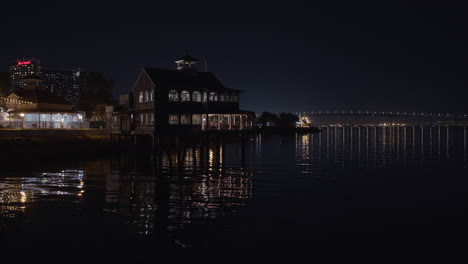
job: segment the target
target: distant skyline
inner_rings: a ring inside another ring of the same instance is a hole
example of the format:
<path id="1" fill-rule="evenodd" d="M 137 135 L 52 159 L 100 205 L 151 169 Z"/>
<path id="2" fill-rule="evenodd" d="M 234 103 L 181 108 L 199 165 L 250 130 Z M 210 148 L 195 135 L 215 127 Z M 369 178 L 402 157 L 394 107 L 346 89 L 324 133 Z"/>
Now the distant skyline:
<path id="1" fill-rule="evenodd" d="M 130 91 L 142 67 L 176 69 L 174 61 L 185 54 L 185 48 L 189 48 L 191 55 L 201 60 L 199 70 L 204 71 L 204 56 L 208 61 L 208 70 L 212 72 L 227 86 L 245 91 L 241 96 L 241 108 L 254 111 L 295 112 L 318 110 L 353 110 L 452 113 L 468 113 L 467 64 L 466 9 L 446 2 L 413 4 L 403 1 L 382 2 L 370 1 L 330 1 L 315 3 L 308 1 L 290 1 L 277 4 L 265 1 L 237 1 L 233 3 L 209 1 L 179 1 L 172 4 L 153 1 L 143 1 L 120 4 L 113 2 L 93 2 L 27 1 L 16 4 L 12 2 L 3 3 L 3 13 L 0 18 L 3 40 L 0 46 L 0 71 L 6 71 L 8 63 L 19 58 L 37 57 L 44 67 L 63 68 L 81 68 L 87 71 L 99 71 L 116 81 L 115 96 Z"/>

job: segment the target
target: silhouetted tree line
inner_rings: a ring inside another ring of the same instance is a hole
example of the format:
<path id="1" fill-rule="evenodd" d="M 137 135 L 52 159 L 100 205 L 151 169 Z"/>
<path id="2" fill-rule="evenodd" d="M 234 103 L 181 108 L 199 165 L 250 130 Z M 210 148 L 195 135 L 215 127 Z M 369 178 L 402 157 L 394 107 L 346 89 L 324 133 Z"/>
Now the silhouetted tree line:
<path id="1" fill-rule="evenodd" d="M 86 84 L 83 90 L 80 95 L 80 99 L 77 105 L 78 109 L 86 112 L 86 116 L 89 120 L 92 116 L 94 121 L 105 121 L 105 105 L 111 105 L 115 103 L 112 93 L 115 84 L 115 80 L 107 79 L 99 72 L 90 72 L 86 77 Z"/>
<path id="2" fill-rule="evenodd" d="M 6 97 L 9 93 L 10 90 L 9 85 L 9 77 L 8 72 L 0 72 L 0 98 L 2 98 Z M 5 112 L 7 110 L 6 107 L 6 101 L 1 99 L 0 100 L 0 111 L 2 108 Z"/>
<path id="3" fill-rule="evenodd" d="M 270 126 L 289 127 L 294 127 L 299 120 L 298 116 L 291 113 L 280 113 L 279 115 L 272 113 L 268 112 L 264 112 L 257 118 L 256 123 L 259 125 L 265 126 L 270 125 Z"/>

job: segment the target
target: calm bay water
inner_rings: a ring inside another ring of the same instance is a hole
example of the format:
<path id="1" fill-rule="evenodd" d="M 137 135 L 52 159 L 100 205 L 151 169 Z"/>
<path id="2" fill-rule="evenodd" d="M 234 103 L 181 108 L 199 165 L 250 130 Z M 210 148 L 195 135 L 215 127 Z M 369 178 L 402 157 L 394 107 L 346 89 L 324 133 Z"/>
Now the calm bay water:
<path id="1" fill-rule="evenodd" d="M 246 143 L 244 158 L 241 143 L 212 143 L 206 151 L 194 146 L 164 152 L 160 167 L 155 165 L 150 154 L 118 153 L 103 157 L 83 153 L 78 157 L 60 159 L 35 157 L 11 161 L 5 158 L 0 175 L 0 240 L 3 249 L 36 249 L 55 251 L 83 249 L 122 250 L 126 252 L 148 252 L 179 247 L 224 249 L 229 248 L 305 249 L 312 251 L 349 249 L 378 252 L 397 252 L 409 256 L 429 256 L 441 249 L 467 249 L 468 243 L 465 238 L 468 234 L 467 135 L 466 127 L 425 127 L 383 128 L 324 128 L 322 133 L 287 135 L 258 135 Z"/>

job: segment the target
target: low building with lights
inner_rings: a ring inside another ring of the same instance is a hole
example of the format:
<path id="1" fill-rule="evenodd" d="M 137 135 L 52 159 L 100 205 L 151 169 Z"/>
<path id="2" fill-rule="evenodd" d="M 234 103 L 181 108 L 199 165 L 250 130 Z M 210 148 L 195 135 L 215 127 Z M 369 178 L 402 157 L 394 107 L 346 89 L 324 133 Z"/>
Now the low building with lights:
<path id="1" fill-rule="evenodd" d="M 177 69 L 161 69 L 143 68 L 132 90 L 120 107 L 126 110 L 113 112 L 111 116 L 110 125 L 114 133 L 128 132 L 132 134 L 167 134 L 171 135 L 189 132 L 216 131 L 242 131 L 252 129 L 254 112 L 239 110 L 239 98 L 240 90 L 225 87 L 213 73 L 196 71 L 195 65 L 200 61 L 188 55 L 176 61 Z"/>
<path id="2" fill-rule="evenodd" d="M 7 110 L 0 113 L 0 127 L 5 128 L 40 129 L 72 129 L 89 128 L 89 122 L 86 122 L 84 112 L 75 111 L 73 105 L 62 98 L 51 93 L 41 86 L 42 81 L 40 77 L 36 76 L 29 76 L 25 78 L 26 85 L 4 98 L 6 102 Z"/>

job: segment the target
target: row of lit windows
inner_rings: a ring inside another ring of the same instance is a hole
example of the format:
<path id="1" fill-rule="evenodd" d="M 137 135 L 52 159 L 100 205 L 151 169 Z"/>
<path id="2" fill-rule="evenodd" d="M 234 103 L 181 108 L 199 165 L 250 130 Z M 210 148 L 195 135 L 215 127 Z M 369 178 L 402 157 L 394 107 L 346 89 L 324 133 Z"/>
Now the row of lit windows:
<path id="1" fill-rule="evenodd" d="M 146 114 L 140 114 L 140 124 L 147 124 L 147 125 L 155 123 L 154 122 L 154 114 L 152 113 L 148 113 Z"/>
<path id="2" fill-rule="evenodd" d="M 139 103 L 148 102 L 152 102 L 154 99 L 154 92 L 144 91 L 145 92 L 141 91 L 140 90 L 139 97 Z"/>
<path id="3" fill-rule="evenodd" d="M 205 91 L 203 94 L 198 91 L 194 91 L 191 95 L 188 91 L 183 90 L 180 94 L 175 90 L 171 90 L 169 93 L 169 102 L 178 102 L 180 97 L 180 102 L 205 102 L 209 101 L 214 102 L 218 101 L 223 102 L 238 102 L 239 99 L 237 94 L 231 95 L 225 93 L 221 93 L 218 97 L 218 93 L 214 92 L 210 92 L 209 95 Z M 140 91 L 139 96 L 139 100 L 138 98 L 139 103 L 150 102 L 154 101 L 154 93 L 147 91 Z"/>
<path id="4" fill-rule="evenodd" d="M 201 114 L 191 114 L 193 115 L 187 114 L 180 114 L 182 115 L 174 114 L 169 114 L 169 124 L 172 125 L 179 125 L 177 124 L 188 125 L 192 124 L 195 125 L 201 125 L 202 123 L 202 118 Z"/>
<path id="5" fill-rule="evenodd" d="M 225 93 L 221 93 L 218 97 L 218 93 L 214 92 L 209 93 L 205 92 L 203 94 L 198 91 L 194 91 L 191 95 L 190 92 L 185 90 L 179 93 L 175 90 L 171 90 L 169 93 L 169 101 L 172 102 L 179 102 L 177 101 L 184 102 L 205 102 L 209 101 L 216 102 L 214 101 L 227 102 L 238 102 L 239 99 L 237 94 L 230 95 Z"/>
<path id="6" fill-rule="evenodd" d="M 10 73 L 13 75 L 19 75 L 30 74 L 34 74 L 34 71 L 17 71 L 15 72 Z"/>

